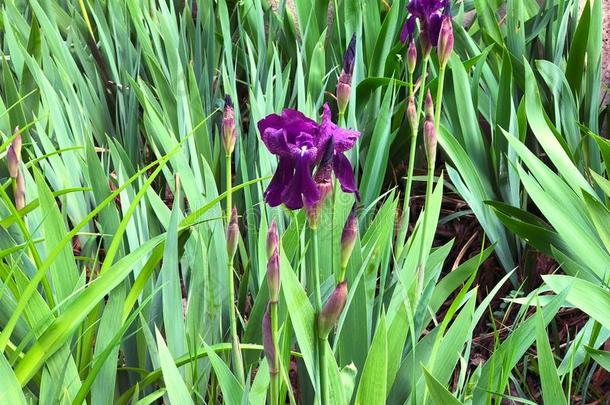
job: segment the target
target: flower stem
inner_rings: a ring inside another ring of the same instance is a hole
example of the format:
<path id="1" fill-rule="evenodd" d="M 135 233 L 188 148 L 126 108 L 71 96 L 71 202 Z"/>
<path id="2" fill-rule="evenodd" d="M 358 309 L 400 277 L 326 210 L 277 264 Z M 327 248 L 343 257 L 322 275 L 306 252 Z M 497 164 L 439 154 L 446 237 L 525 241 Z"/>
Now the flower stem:
<path id="1" fill-rule="evenodd" d="M 425 275 L 425 267 L 427 259 L 427 254 L 424 250 L 426 231 L 428 224 L 430 214 L 429 206 L 433 188 L 433 180 L 435 165 L 435 158 L 433 156 L 428 158 L 428 164 L 427 181 L 425 199 L 425 207 L 421 232 L 421 239 L 419 257 L 417 269 L 416 290 L 416 294 L 415 298 L 417 303 L 422 292 Z M 442 100 L 442 96 L 444 83 L 445 68 L 442 66 L 439 72 L 436 100 L 435 105 L 435 128 L 438 130 L 440 126 L 440 116 Z"/>
<path id="2" fill-rule="evenodd" d="M 416 147 L 417 143 L 418 125 L 419 121 L 417 121 L 414 128 L 412 128 L 410 148 L 409 151 L 409 160 L 406 179 L 405 190 L 405 194 L 403 202 L 403 207 L 399 232 L 398 245 L 400 250 L 399 251 L 398 258 L 402 252 L 407 231 L 411 205 L 410 201 L 412 188 L 415 160 Z M 429 58 L 424 58 L 423 63 L 418 97 L 417 102 L 417 116 L 419 117 L 422 110 L 424 95 L 424 87 L 427 75 L 427 70 Z M 413 75 L 410 74 L 409 96 L 414 95 L 414 90 Z"/>
<path id="3" fill-rule="evenodd" d="M 228 259 L 227 270 L 228 283 L 230 324 L 232 341 L 232 348 L 233 366 L 239 380 L 242 384 L 245 383 L 245 379 L 243 367 L 243 361 L 241 353 L 239 339 L 237 331 L 237 325 L 235 309 L 234 274 L 233 276 L 233 258 L 231 254 Z M 231 158 L 231 153 L 226 153 L 226 187 L 227 193 L 226 204 L 227 222 L 228 224 L 232 209 L 232 195 L 231 191 L 232 187 Z"/>
<path id="4" fill-rule="evenodd" d="M 315 306 L 317 314 L 319 315 L 322 309 L 322 304 L 320 280 L 318 245 L 318 239 L 317 226 L 311 227 L 312 235 L 313 263 L 313 277 L 315 300 Z M 325 352 L 324 348 L 326 343 L 325 339 L 319 338 L 318 341 L 318 361 L 320 404 L 326 404 L 327 394 L 327 389 L 325 371 Z"/>
<path id="5" fill-rule="evenodd" d="M 279 403 L 280 380 L 279 379 L 280 375 L 279 374 L 280 367 L 279 366 L 279 356 L 280 354 L 278 340 L 278 301 L 273 302 L 273 300 L 270 304 L 271 315 L 270 313 L 272 328 L 272 338 L 276 353 L 275 360 L 275 364 L 274 368 L 276 372 L 271 374 L 271 379 L 270 383 L 271 391 L 271 405 L 278 405 Z"/>

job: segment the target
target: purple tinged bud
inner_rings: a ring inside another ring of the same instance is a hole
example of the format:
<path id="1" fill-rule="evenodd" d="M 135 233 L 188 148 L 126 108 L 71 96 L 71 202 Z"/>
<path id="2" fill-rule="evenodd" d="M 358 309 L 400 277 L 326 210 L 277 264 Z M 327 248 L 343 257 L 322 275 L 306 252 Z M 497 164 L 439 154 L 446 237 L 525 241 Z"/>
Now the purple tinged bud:
<path id="1" fill-rule="evenodd" d="M 19 133 L 12 142 L 8 149 L 7 154 L 7 161 L 9 173 L 10 177 L 14 179 L 18 177 L 19 170 L 19 166 L 21 161 L 22 139 L 21 135 Z M 15 132 L 19 132 L 18 126 L 15 130 Z"/>
<path id="2" fill-rule="evenodd" d="M 322 166 L 319 167 L 314 176 L 314 181 L 321 198 L 313 205 L 305 205 L 305 209 L 309 222 L 310 226 L 312 229 L 316 228 L 322 209 L 327 197 L 331 194 L 333 189 L 332 174 L 332 162 L 330 159 L 325 163 L 326 158 L 322 158 Z M 332 145 L 328 150 L 333 151 Z M 330 157 L 332 160 L 332 153 Z"/>
<path id="3" fill-rule="evenodd" d="M 428 90 L 425 102 L 425 110 L 426 120 L 434 121 L 434 106 L 431 94 L 429 88 Z"/>
<path id="4" fill-rule="evenodd" d="M 328 300 L 324 306 L 318 317 L 318 330 L 320 338 L 326 339 L 332 329 L 336 324 L 345 306 L 348 293 L 347 282 L 342 280 L 336 287 L 331 294 Z"/>
<path id="5" fill-rule="evenodd" d="M 440 30 L 439 39 L 438 50 L 437 48 L 439 62 L 441 67 L 445 67 L 450 57 L 453 50 L 454 42 L 454 38 L 451 18 L 447 16 L 443 18 Z"/>
<path id="6" fill-rule="evenodd" d="M 416 67 L 417 61 L 417 49 L 413 40 L 411 40 L 409 46 L 408 50 L 407 57 L 408 70 L 411 75 L 414 73 Z"/>
<path id="7" fill-rule="evenodd" d="M 435 126 L 434 121 L 427 119 L 424 124 L 424 139 L 426 154 L 428 161 L 429 167 L 434 167 L 436 157 L 437 143 L 437 135 Z"/>
<path id="8" fill-rule="evenodd" d="M 355 207 L 353 207 L 351 212 L 348 217 L 343 230 L 341 240 L 341 267 L 343 268 L 347 267 L 348 262 L 351 256 L 355 243 L 358 233 L 358 221 L 355 210 Z"/>
<path id="9" fill-rule="evenodd" d="M 275 251 L 279 249 L 279 236 L 277 226 L 275 219 L 273 219 L 267 233 L 266 250 L 267 248 L 267 258 L 270 259 Z"/>
<path id="10" fill-rule="evenodd" d="M 355 37 L 355 33 L 352 37 L 344 55 L 343 66 L 343 71 L 351 76 L 353 74 L 353 70 L 355 61 L 356 35 Z"/>
<path id="11" fill-rule="evenodd" d="M 277 303 L 279 299 L 279 295 L 281 282 L 280 273 L 280 263 L 279 252 L 277 248 L 268 261 L 267 268 L 267 281 L 269 292 L 269 299 L 271 303 Z"/>
<path id="12" fill-rule="evenodd" d="M 25 206 L 25 182 L 24 178 L 23 173 L 19 172 L 15 180 L 14 197 L 16 210 L 22 210 Z"/>
<path id="13" fill-rule="evenodd" d="M 409 125 L 412 131 L 414 136 L 416 135 L 415 133 L 418 126 L 418 117 L 414 96 L 410 96 L 408 101 L 407 114 Z"/>
<path id="14" fill-rule="evenodd" d="M 236 141 L 236 133 L 234 111 L 233 104 L 231 99 L 229 95 L 226 95 L 225 100 L 225 105 L 223 113 L 222 136 L 222 140 L 224 149 L 226 154 L 231 154 L 233 153 Z"/>
<path id="15" fill-rule="evenodd" d="M 236 208 L 233 208 L 229 224 L 228 224 L 226 237 L 227 241 L 227 252 L 229 256 L 229 260 L 233 258 L 236 252 L 238 244 L 239 234 L 239 230 L 237 212 Z"/>
<path id="16" fill-rule="evenodd" d="M 343 114 L 347 107 L 350 98 L 353 72 L 355 60 L 355 55 L 356 37 L 353 35 L 344 56 L 343 64 L 343 68 L 338 81 L 336 98 L 337 96 L 338 108 L 340 113 Z"/>
<path id="17" fill-rule="evenodd" d="M 339 79 L 337 86 L 337 91 L 336 98 L 337 96 L 338 109 L 341 114 L 344 114 L 347 108 L 351 93 L 351 77 L 349 77 L 349 83 L 344 73 L 342 73 Z"/>
<path id="18" fill-rule="evenodd" d="M 276 362 L 277 356 L 276 350 L 273 339 L 273 335 L 271 318 L 270 311 L 270 306 L 268 305 L 263 317 L 262 325 L 263 345 L 264 352 L 269 366 L 269 371 L 272 376 L 278 373 L 276 366 Z"/>

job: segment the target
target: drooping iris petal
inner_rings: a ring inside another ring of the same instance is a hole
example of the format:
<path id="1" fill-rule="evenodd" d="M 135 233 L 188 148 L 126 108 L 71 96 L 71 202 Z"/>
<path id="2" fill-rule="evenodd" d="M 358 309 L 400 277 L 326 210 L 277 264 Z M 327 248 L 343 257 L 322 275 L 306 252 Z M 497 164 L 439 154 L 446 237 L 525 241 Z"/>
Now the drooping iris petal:
<path id="1" fill-rule="evenodd" d="M 405 43 L 408 39 L 412 38 L 415 31 L 416 18 L 413 14 L 407 18 L 401 32 L 401 36 L 400 38 L 401 42 Z"/>
<path id="2" fill-rule="evenodd" d="M 287 185 L 289 184 L 292 179 L 294 171 L 294 163 L 292 157 L 280 157 L 276 171 L 264 194 L 265 201 L 273 208 L 282 204 L 282 194 Z"/>
<path id="3" fill-rule="evenodd" d="M 336 178 L 340 181 L 341 189 L 345 192 L 350 193 L 354 193 L 357 199 L 360 200 L 360 195 L 358 191 L 352 167 L 350 162 L 346 156 L 341 153 L 336 153 L 333 159 L 333 168 Z"/>
<path id="4" fill-rule="evenodd" d="M 437 46 L 439 37 L 440 30 L 443 18 L 443 15 L 437 12 L 429 16 L 427 27 L 428 38 L 432 46 L 435 47 Z"/>
<path id="5" fill-rule="evenodd" d="M 286 186 L 282 194 L 282 200 L 288 209 L 294 210 L 302 208 L 304 204 L 309 205 L 315 205 L 320 198 L 320 193 L 312 177 L 311 173 L 315 159 L 316 150 L 303 150 L 300 155 L 296 157 L 295 167 L 295 171 L 291 180 Z"/>

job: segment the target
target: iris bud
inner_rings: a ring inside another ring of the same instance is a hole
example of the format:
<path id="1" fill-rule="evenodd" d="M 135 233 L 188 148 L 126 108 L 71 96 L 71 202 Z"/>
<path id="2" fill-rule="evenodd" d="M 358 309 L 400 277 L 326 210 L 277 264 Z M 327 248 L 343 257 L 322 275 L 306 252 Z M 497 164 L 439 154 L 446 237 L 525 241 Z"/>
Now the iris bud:
<path id="1" fill-rule="evenodd" d="M 233 208 L 229 224 L 228 224 L 226 237 L 227 241 L 227 251 L 229 256 L 229 260 L 233 258 L 236 252 L 238 244 L 239 234 L 239 229 L 237 216 L 237 212 L 236 208 Z"/>
<path id="2" fill-rule="evenodd" d="M 425 103 L 425 110 L 426 120 L 434 121 L 434 106 L 430 90 L 428 90 L 427 93 Z"/>
<path id="3" fill-rule="evenodd" d="M 346 281 L 341 281 L 333 291 L 318 317 L 318 330 L 320 338 L 326 339 L 332 329 L 336 324 L 344 308 L 347 299 L 348 291 Z"/>
<path id="4" fill-rule="evenodd" d="M 9 173 L 10 177 L 14 179 L 18 178 L 19 166 L 21 161 L 22 139 L 19 133 L 12 142 L 8 149 L 7 154 L 7 161 Z M 15 133 L 19 131 L 18 126 L 15 130 Z"/>
<path id="5" fill-rule="evenodd" d="M 281 282 L 280 275 L 280 263 L 279 252 L 277 248 L 268 261 L 267 268 L 267 281 L 269 293 L 269 299 L 271 303 L 276 303 L 279 299 L 280 286 Z"/>
<path id="6" fill-rule="evenodd" d="M 343 230 L 341 240 L 341 267 L 343 268 L 347 267 L 348 262 L 350 258 L 354 247 L 358 232 L 358 222 L 354 207 L 348 217 Z"/>
<path id="7" fill-rule="evenodd" d="M 337 86 L 337 97 L 338 107 L 340 114 L 344 114 L 345 111 L 350 98 L 355 55 L 356 37 L 353 35 L 344 56 L 342 72 L 340 74 Z"/>
<path id="8" fill-rule="evenodd" d="M 454 42 L 454 38 L 452 26 L 452 22 L 450 17 L 445 17 L 442 22 L 440 30 L 439 38 L 438 49 L 437 49 L 439 62 L 441 67 L 445 67 L 450 57 L 453 50 Z"/>
<path id="9" fill-rule="evenodd" d="M 272 322 L 271 324 L 270 306 L 268 305 L 263 317 L 262 325 L 263 345 L 264 352 L 269 366 L 269 371 L 272 376 L 278 373 L 276 366 L 276 359 L 277 355 L 275 346 L 273 341 Z"/>
<path id="10" fill-rule="evenodd" d="M 409 125 L 412 131 L 414 136 L 416 135 L 415 132 L 418 125 L 418 116 L 415 104 L 415 101 L 414 96 L 410 96 L 408 101 L 407 114 Z"/>
<path id="11" fill-rule="evenodd" d="M 407 56 L 407 60 L 408 70 L 411 75 L 414 73 L 416 67 L 417 59 L 417 51 L 414 40 L 411 40 L 409 46 Z"/>
<path id="12" fill-rule="evenodd" d="M 266 246 L 267 254 L 267 258 L 270 259 L 276 250 L 279 249 L 279 236 L 275 219 L 273 219 L 267 233 Z"/>
<path id="13" fill-rule="evenodd" d="M 25 206 L 25 182 L 23 174 L 19 172 L 15 180 L 14 197 L 16 210 L 22 210 Z"/>
<path id="14" fill-rule="evenodd" d="M 222 140 L 224 149 L 226 154 L 231 154 L 233 153 L 236 141 L 236 133 L 234 111 L 233 104 L 231 99 L 229 95 L 225 95 L 225 104 L 223 113 L 222 136 Z"/>
<path id="15" fill-rule="evenodd" d="M 424 139 L 426 154 L 428 161 L 429 167 L 434 167 L 436 155 L 437 145 L 437 134 L 435 125 L 433 121 L 427 119 L 424 124 Z"/>

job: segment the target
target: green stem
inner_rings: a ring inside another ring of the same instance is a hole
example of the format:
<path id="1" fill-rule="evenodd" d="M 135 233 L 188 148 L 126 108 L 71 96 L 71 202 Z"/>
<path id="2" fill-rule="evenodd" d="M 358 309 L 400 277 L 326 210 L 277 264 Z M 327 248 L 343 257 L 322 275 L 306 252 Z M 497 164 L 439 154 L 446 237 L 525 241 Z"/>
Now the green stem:
<path id="1" fill-rule="evenodd" d="M 317 226 L 311 227 L 312 235 L 313 263 L 313 277 L 315 300 L 316 313 L 319 315 L 322 309 L 322 304 L 320 280 L 319 257 Z M 320 338 L 318 340 L 318 356 L 319 386 L 320 402 L 322 405 L 326 404 L 327 390 L 324 362 L 324 349 L 325 343 L 324 339 Z"/>
<path id="2" fill-rule="evenodd" d="M 271 388 L 271 405 L 279 405 L 279 393 L 280 389 L 279 372 L 280 369 L 279 364 L 279 358 L 280 354 L 278 340 L 278 301 L 270 302 L 272 330 L 272 338 L 276 353 L 275 360 L 274 368 L 276 372 L 270 375 L 271 380 L 270 384 Z"/>
<path id="3" fill-rule="evenodd" d="M 411 205 L 410 201 L 412 188 L 417 140 L 417 136 L 419 127 L 419 117 L 422 110 L 424 95 L 424 87 L 427 75 L 427 68 L 429 59 L 425 58 L 423 62 L 421 79 L 417 102 L 417 113 L 418 119 L 415 124 L 415 128 L 412 128 L 411 139 L 409 154 L 409 160 L 406 179 L 405 194 L 403 201 L 403 212 L 399 229 L 399 252 L 398 257 L 400 257 L 408 228 L 408 223 L 410 215 L 410 211 Z M 409 96 L 414 96 L 414 86 L 412 74 L 410 74 Z"/>
<path id="4" fill-rule="evenodd" d="M 315 303 L 317 311 L 321 311 L 322 307 L 321 291 L 320 282 L 319 266 L 318 247 L 318 242 L 317 227 L 311 227 L 312 235 L 313 262 L 313 278 L 315 299 Z"/>
<path id="5" fill-rule="evenodd" d="M 339 279 L 338 280 L 337 284 L 343 282 L 345 279 L 347 270 L 347 266 L 341 266 Z"/>
<path id="6" fill-rule="evenodd" d="M 237 325 L 235 305 L 234 277 L 233 274 L 233 257 L 229 257 L 228 261 L 227 270 L 228 283 L 229 303 L 230 307 L 229 309 L 230 323 L 232 342 L 232 348 L 233 366 L 239 380 L 242 384 L 245 383 L 245 379 L 243 366 L 243 362 L 237 330 Z M 231 154 L 226 154 L 226 183 L 227 195 L 226 202 L 227 224 L 230 220 L 232 209 L 232 195 L 231 191 L 232 187 L 231 160 Z"/>
<path id="7" fill-rule="evenodd" d="M 433 180 L 435 164 L 435 156 L 429 156 L 428 166 L 427 181 L 425 199 L 425 207 L 421 232 L 421 239 L 418 264 L 417 269 L 416 302 L 418 302 L 423 286 L 425 271 L 425 267 L 427 259 L 427 254 L 424 250 L 425 244 L 425 236 L 429 218 L 429 204 L 432 193 L 433 185 Z M 437 131 L 440 127 L 440 116 L 442 100 L 442 96 L 444 83 L 445 68 L 441 67 L 439 72 L 436 98 L 435 105 L 435 127 Z"/>

